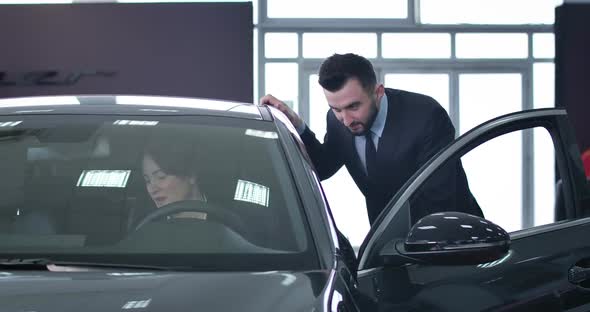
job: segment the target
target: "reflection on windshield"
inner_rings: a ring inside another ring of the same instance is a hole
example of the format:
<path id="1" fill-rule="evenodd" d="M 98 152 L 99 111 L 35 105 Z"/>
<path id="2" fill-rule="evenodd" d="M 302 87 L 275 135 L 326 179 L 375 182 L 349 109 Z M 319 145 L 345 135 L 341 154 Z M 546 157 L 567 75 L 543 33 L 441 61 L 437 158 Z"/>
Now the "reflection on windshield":
<path id="1" fill-rule="evenodd" d="M 150 123 L 121 121 L 141 121 L 145 118 L 129 116 L 124 118 L 39 116 L 20 117 L 19 122 L 0 119 L 0 124 L 11 124 L 0 129 L 0 153 L 4 156 L 0 166 L 5 178 L 0 183 L 3 200 L 0 204 L 0 246 L 3 253 L 31 258 L 30 253 L 53 259 L 57 256 L 85 256 L 85 261 L 98 263 L 96 255 L 126 256 L 124 263 L 152 257 L 157 262 L 141 264 L 162 265 L 161 255 L 189 255 L 205 260 L 209 254 L 222 267 L 224 262 L 220 256 L 250 255 L 257 259 L 269 259 L 260 262 L 260 269 L 270 270 L 283 259 L 290 263 L 306 262 L 297 257 L 308 258 L 313 249 L 308 246 L 308 233 L 284 157 L 278 143 L 278 136 L 267 122 L 214 117 L 194 117 L 190 121 L 180 122 L 178 117 L 151 117 Z M 195 263 L 183 263 L 177 258 L 174 265 L 190 266 Z M 241 261 L 228 261 L 226 265 L 239 267 Z"/>

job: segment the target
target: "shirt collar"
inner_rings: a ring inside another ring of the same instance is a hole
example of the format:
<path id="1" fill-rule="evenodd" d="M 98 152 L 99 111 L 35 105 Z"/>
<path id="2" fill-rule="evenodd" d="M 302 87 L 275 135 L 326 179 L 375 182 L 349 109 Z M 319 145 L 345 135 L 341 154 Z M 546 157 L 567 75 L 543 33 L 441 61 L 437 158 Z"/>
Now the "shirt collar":
<path id="1" fill-rule="evenodd" d="M 385 125 L 386 118 L 387 116 L 388 106 L 388 102 L 387 97 L 384 93 L 380 101 L 380 106 L 376 117 L 370 130 L 371 132 L 375 134 L 380 138 L 382 135 Z"/>

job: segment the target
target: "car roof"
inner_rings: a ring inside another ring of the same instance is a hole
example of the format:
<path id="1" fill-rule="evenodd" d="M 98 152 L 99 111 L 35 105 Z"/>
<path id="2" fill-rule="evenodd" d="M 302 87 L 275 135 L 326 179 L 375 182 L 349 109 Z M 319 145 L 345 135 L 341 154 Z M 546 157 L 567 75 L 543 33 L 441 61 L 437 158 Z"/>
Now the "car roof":
<path id="1" fill-rule="evenodd" d="M 264 119 L 257 105 L 247 103 L 213 99 L 193 98 L 185 97 L 130 95 L 68 95 L 66 96 L 41 96 L 6 98 L 0 99 L 0 115 L 45 114 L 84 114 L 127 115 L 200 115 L 234 117 L 250 119 Z"/>

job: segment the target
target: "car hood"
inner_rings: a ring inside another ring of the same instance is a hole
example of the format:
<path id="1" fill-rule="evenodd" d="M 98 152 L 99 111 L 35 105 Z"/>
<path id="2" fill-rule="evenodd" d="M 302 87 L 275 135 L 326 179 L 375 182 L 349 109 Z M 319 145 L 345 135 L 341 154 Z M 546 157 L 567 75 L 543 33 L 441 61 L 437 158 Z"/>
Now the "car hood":
<path id="1" fill-rule="evenodd" d="M 198 273 L 176 272 L 171 273 L 135 272 L 25 272 L 0 272 L 0 311 L 7 312 L 37 311 L 42 312 L 58 311 L 62 312 L 123 311 L 235 311 L 310 311 L 320 303 L 321 294 L 328 278 L 328 273 L 319 271 L 300 273 L 274 271 L 251 273 Z"/>

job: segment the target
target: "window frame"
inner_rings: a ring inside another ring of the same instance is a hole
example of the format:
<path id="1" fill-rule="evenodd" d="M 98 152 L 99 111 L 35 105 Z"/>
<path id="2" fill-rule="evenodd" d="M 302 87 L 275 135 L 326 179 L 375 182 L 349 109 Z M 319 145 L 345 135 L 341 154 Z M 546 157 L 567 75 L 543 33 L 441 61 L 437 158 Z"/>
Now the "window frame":
<path id="1" fill-rule="evenodd" d="M 563 220 L 559 220 L 552 223 L 524 229 L 510 233 L 511 240 L 526 236 L 555 230 L 588 222 L 588 207 L 584 207 L 585 202 L 590 196 L 590 191 L 582 171 L 578 169 L 582 160 L 571 151 L 571 147 L 575 140 L 573 131 L 567 121 L 567 113 L 562 109 L 537 109 L 530 111 L 513 113 L 492 119 L 479 125 L 462 136 L 434 156 L 416 172 L 396 194 L 376 221 L 364 243 L 366 249 L 361 249 L 360 269 L 367 269 L 375 265 L 379 250 L 388 242 L 395 238 L 404 238 L 411 227 L 409 213 L 411 198 L 429 178 L 450 161 L 461 157 L 481 145 L 502 135 L 516 131 L 529 130 L 539 126 L 545 128 L 551 136 L 556 153 L 556 163 L 558 170 L 562 175 L 563 182 L 564 206 L 568 213 Z"/>
<path id="2" fill-rule="evenodd" d="M 297 103 L 297 111 L 306 123 L 310 123 L 310 101 L 309 75 L 316 72 L 324 59 L 303 57 L 303 34 L 310 32 L 330 33 L 373 32 L 377 35 L 377 57 L 370 59 L 374 66 L 379 81 L 383 82 L 386 73 L 449 73 L 449 115 L 458 132 L 459 128 L 459 93 L 458 78 L 460 73 L 497 73 L 516 72 L 522 74 L 522 110 L 535 108 L 533 70 L 535 64 L 554 63 L 554 58 L 534 58 L 534 34 L 553 34 L 553 24 L 517 24 L 513 25 L 503 24 L 492 25 L 464 24 L 449 25 L 437 24 L 422 24 L 420 16 L 420 0 L 408 0 L 408 13 L 406 19 L 336 19 L 332 18 L 318 19 L 268 18 L 266 14 L 266 0 L 258 0 L 257 12 L 259 19 L 254 29 L 255 35 L 259 38 L 255 46 L 255 80 L 260 82 L 254 90 L 255 98 L 274 91 L 264 89 L 265 74 L 264 67 L 267 62 L 291 62 L 299 65 L 298 79 L 299 83 Z M 472 59 L 456 58 L 456 37 L 457 33 L 522 33 L 527 35 L 527 57 L 512 59 L 500 58 Z M 449 58 L 383 58 L 383 37 L 384 33 L 448 33 L 451 37 L 451 54 Z M 297 58 L 266 58 L 264 54 L 265 48 L 264 35 L 270 32 L 288 32 L 297 34 L 298 45 Z M 534 156 L 534 139 L 532 133 L 523 137 L 523 162 L 524 186 L 523 207 L 530 207 L 529 202 L 534 200 L 534 168 L 530 161 Z M 535 225 L 533 211 L 523 211 L 523 229 Z"/>

